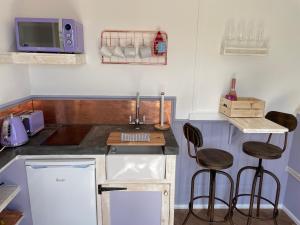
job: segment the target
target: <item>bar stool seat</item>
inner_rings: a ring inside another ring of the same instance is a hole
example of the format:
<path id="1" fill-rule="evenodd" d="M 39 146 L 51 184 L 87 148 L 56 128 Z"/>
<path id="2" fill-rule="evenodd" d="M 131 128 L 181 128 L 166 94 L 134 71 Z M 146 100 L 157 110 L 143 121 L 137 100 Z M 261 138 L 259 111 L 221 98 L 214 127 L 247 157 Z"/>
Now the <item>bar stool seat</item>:
<path id="1" fill-rule="evenodd" d="M 258 142 L 254 141 L 249 141 L 251 142 L 245 142 L 243 145 L 243 152 L 251 156 L 262 159 L 276 159 L 280 158 L 283 152 L 283 150 L 279 147 L 269 143 Z"/>
<path id="2" fill-rule="evenodd" d="M 233 156 L 229 153 L 225 151 L 218 149 L 214 149 L 210 148 L 208 149 L 203 149 L 198 151 L 196 155 L 196 159 L 199 164 L 204 167 L 215 170 L 219 170 L 226 169 L 232 166 L 233 164 Z"/>

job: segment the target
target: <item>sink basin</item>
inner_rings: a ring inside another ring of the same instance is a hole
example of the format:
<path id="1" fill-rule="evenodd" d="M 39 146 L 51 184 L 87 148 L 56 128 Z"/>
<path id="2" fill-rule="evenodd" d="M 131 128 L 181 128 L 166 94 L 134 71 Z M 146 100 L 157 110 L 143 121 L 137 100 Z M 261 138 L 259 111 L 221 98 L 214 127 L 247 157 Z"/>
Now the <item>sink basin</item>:
<path id="1" fill-rule="evenodd" d="M 162 180 L 165 176 L 165 165 L 166 157 L 163 153 L 165 142 L 163 133 L 159 132 L 151 132 L 147 133 L 139 132 L 127 132 L 123 133 L 119 131 L 111 132 L 107 140 L 107 145 L 109 150 L 106 159 L 107 180 L 123 180 Z"/>
<path id="2" fill-rule="evenodd" d="M 106 156 L 106 163 L 107 179 L 110 180 L 160 180 L 164 179 L 165 175 L 165 163 L 166 159 L 165 155 L 159 154 L 161 155 L 138 154 L 140 155 L 128 154 L 110 154 Z"/>

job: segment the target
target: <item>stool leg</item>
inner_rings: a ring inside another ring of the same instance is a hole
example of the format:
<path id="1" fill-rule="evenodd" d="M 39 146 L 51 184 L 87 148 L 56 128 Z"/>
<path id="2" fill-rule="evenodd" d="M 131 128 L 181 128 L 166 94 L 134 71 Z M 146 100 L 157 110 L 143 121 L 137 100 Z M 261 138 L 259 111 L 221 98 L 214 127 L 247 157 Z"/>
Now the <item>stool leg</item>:
<path id="1" fill-rule="evenodd" d="M 191 214 L 190 205 L 189 203 L 189 211 L 182 224 L 183 225 L 185 225 L 187 222 Z"/>
<path id="2" fill-rule="evenodd" d="M 209 217 L 209 221 L 212 222 L 214 221 L 214 212 L 215 196 L 215 191 L 216 187 L 215 183 L 216 179 L 216 172 L 215 170 L 211 170 L 210 173 L 210 182 L 209 199 L 209 205 L 208 209 L 209 213 L 208 215 Z"/>
<path id="3" fill-rule="evenodd" d="M 205 170 L 207 169 L 198 171 L 193 175 L 191 183 L 190 201 L 189 204 L 189 211 L 182 224 L 183 225 L 185 225 L 187 222 L 193 210 L 194 193 L 194 186 L 196 177 L 200 174 L 205 172 L 209 172 L 209 170 Z"/>
<path id="4" fill-rule="evenodd" d="M 249 212 L 248 214 L 247 225 L 250 225 L 252 220 L 253 210 L 254 201 L 256 188 L 256 185 L 259 174 L 259 170 L 256 171 L 256 172 L 253 180 L 251 193 L 250 202 Z"/>
<path id="5" fill-rule="evenodd" d="M 193 176 L 192 178 L 191 185 L 190 200 L 189 205 L 189 209 L 188 213 L 183 222 L 182 225 L 185 225 L 187 222 L 190 216 L 193 209 L 193 205 L 194 193 L 194 185 L 195 179 L 198 173 L 197 171 Z"/>
<path id="6" fill-rule="evenodd" d="M 277 186 L 276 190 L 276 194 L 273 215 L 274 224 L 277 225 L 278 208 L 279 199 L 280 195 L 280 191 L 281 185 L 279 180 L 274 174 L 267 170 L 264 170 L 264 174 L 265 173 L 269 175 L 274 178 L 274 179 L 276 182 Z"/>
<path id="7" fill-rule="evenodd" d="M 247 166 L 242 168 L 241 168 L 238 173 L 237 176 L 236 184 L 235 195 L 233 203 L 233 208 L 235 208 L 238 200 L 237 197 L 239 194 L 239 190 L 240 180 L 242 172 L 249 169 L 256 170 L 256 167 L 251 166 Z"/>
<path id="8" fill-rule="evenodd" d="M 230 188 L 229 203 L 229 207 L 228 212 L 225 218 L 225 220 L 228 220 L 230 224 L 230 225 L 234 225 L 232 218 L 233 216 L 233 204 L 232 202 L 234 190 L 234 182 L 231 176 L 228 174 L 222 171 L 217 171 L 217 173 L 222 174 L 227 177 L 230 183 Z"/>
<path id="9" fill-rule="evenodd" d="M 259 164 L 258 171 L 259 169 L 259 185 L 258 192 L 257 203 L 257 207 L 256 214 L 258 218 L 260 214 L 260 206 L 262 191 L 263 180 L 264 170 L 262 166 L 262 159 L 260 159 Z"/>

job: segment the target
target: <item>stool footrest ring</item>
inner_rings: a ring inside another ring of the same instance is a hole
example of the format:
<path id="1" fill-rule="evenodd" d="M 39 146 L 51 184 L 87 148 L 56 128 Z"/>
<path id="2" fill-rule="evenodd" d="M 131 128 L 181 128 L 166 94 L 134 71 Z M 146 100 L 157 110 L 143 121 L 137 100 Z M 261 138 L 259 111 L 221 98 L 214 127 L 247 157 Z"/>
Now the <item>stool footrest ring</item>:
<path id="1" fill-rule="evenodd" d="M 197 196 L 193 198 L 193 202 L 192 202 L 189 203 L 189 207 L 190 213 L 198 219 L 205 222 L 212 223 L 220 223 L 227 222 L 230 216 L 232 216 L 232 212 L 230 212 L 230 204 L 225 201 L 225 200 L 215 197 L 214 199 L 223 203 L 228 207 L 228 211 L 225 216 L 225 219 L 223 220 L 219 220 L 211 221 L 205 218 L 201 217 L 195 213 L 193 207 L 193 203 L 195 200 L 200 199 L 209 199 L 209 196 Z"/>
<path id="2" fill-rule="evenodd" d="M 244 212 L 240 210 L 242 209 L 237 208 L 237 199 L 240 197 L 248 196 L 251 197 L 251 194 L 239 194 L 233 198 L 233 208 L 235 209 L 241 214 L 246 217 L 249 217 L 263 221 L 267 220 L 271 220 L 277 217 L 279 212 L 274 203 L 270 201 L 270 200 L 266 198 L 261 196 L 255 195 L 254 196 L 256 199 L 259 198 L 267 202 L 272 205 L 274 209 L 273 210 L 273 216 L 271 217 L 263 217 L 259 216 L 259 217 L 247 214 Z"/>

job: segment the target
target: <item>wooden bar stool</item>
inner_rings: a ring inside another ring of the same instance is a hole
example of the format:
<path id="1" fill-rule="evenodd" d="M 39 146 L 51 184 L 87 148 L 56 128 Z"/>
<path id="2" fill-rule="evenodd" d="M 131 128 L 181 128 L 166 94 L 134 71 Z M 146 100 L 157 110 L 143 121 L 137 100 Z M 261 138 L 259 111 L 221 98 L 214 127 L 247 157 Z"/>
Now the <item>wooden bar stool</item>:
<path id="1" fill-rule="evenodd" d="M 192 215 L 201 220 L 209 223 L 226 222 L 228 221 L 231 225 L 233 225 L 232 216 L 232 205 L 233 191 L 234 185 L 233 180 L 230 175 L 220 170 L 228 168 L 232 166 L 233 162 L 233 156 L 229 153 L 225 151 L 217 149 L 198 149 L 203 146 L 203 140 L 202 135 L 199 129 L 195 127 L 188 123 L 186 123 L 183 128 L 184 134 L 187 140 L 188 149 L 188 153 L 191 158 L 196 159 L 197 164 L 202 167 L 207 168 L 197 171 L 192 177 L 191 186 L 191 190 L 189 206 L 189 211 L 183 223 L 185 225 L 191 215 Z M 230 184 L 229 202 L 227 202 L 215 196 L 216 188 L 216 174 L 224 175 L 229 180 Z M 197 176 L 204 173 L 210 173 L 209 196 L 194 196 L 194 190 L 195 180 Z M 196 199 L 208 199 L 208 205 L 207 218 L 203 218 L 196 214 L 193 210 L 193 204 Z M 226 215 L 223 220 L 214 220 L 214 206 L 216 200 L 223 203 L 228 206 L 228 210 Z M 194 147 L 195 156 L 191 152 L 191 143 Z"/>
<path id="2" fill-rule="evenodd" d="M 280 182 L 278 178 L 272 172 L 265 170 L 261 163 L 263 159 L 273 160 L 281 157 L 287 146 L 288 132 L 285 132 L 285 138 L 283 148 L 270 144 L 272 134 L 270 134 L 266 143 L 262 142 L 251 141 L 243 143 L 243 150 L 246 154 L 259 159 L 258 167 L 248 166 L 244 167 L 240 169 L 237 176 L 236 191 L 233 201 L 234 208 L 240 213 L 248 218 L 247 221 L 247 225 L 250 225 L 253 218 L 263 220 L 274 220 L 274 224 L 277 225 L 278 209 L 278 205 L 280 193 Z M 287 128 L 289 132 L 293 131 L 297 126 L 297 121 L 296 117 L 290 114 L 275 111 L 271 111 L 264 117 L 267 119 Z M 265 174 L 269 175 L 269 176 L 275 180 L 276 184 L 276 194 L 274 202 L 262 196 L 262 191 L 263 179 Z M 239 194 L 239 189 L 241 174 L 247 170 L 255 170 L 254 180 L 253 178 L 251 193 L 249 194 Z M 266 201 L 274 207 L 273 214 L 271 217 L 264 217 L 260 216 L 260 206 L 261 200 Z M 243 212 L 237 208 L 238 198 L 247 196 L 250 197 L 250 203 L 248 213 Z M 254 200 L 257 199 L 256 206 L 256 216 L 253 212 Z M 256 193 L 256 185 L 259 180 L 257 194 Z"/>

